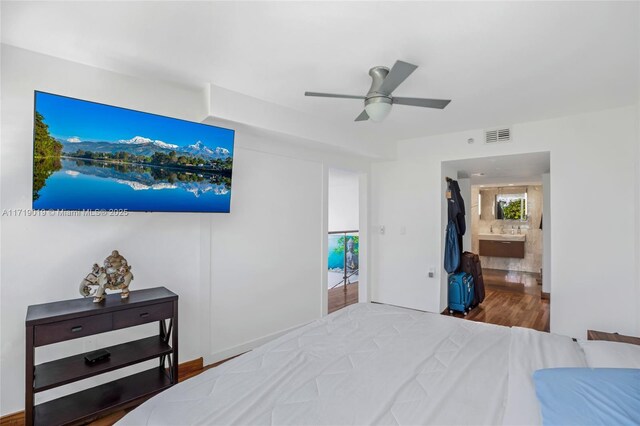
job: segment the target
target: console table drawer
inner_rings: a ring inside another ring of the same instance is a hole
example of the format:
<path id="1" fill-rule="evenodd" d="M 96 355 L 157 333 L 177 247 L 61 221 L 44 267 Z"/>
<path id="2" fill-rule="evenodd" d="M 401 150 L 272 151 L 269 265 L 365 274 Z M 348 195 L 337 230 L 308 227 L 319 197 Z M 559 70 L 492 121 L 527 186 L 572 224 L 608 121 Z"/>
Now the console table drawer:
<path id="1" fill-rule="evenodd" d="M 34 346 L 40 346 L 82 337 L 104 332 L 112 330 L 112 313 L 91 316 L 35 326 L 34 335 Z"/>
<path id="2" fill-rule="evenodd" d="M 173 302 L 166 302 L 164 303 L 149 305 L 144 307 L 126 310 L 113 313 L 113 328 L 115 329 L 124 328 L 169 318 L 173 316 Z"/>

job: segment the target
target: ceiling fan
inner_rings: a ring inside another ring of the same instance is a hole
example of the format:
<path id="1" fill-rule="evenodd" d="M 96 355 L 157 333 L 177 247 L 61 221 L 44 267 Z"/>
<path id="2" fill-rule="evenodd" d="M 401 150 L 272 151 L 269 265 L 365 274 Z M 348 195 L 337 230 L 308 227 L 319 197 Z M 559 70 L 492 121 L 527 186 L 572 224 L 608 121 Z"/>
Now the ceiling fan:
<path id="1" fill-rule="evenodd" d="M 360 115 L 354 121 L 365 121 L 369 119 L 375 122 L 380 122 L 389 114 L 392 105 L 396 104 L 432 108 L 443 109 L 452 101 L 448 100 L 420 98 L 398 97 L 391 96 L 393 92 L 418 66 L 402 61 L 398 60 L 391 69 L 383 66 L 377 66 L 370 69 L 369 74 L 372 78 L 372 84 L 366 96 L 336 94 L 312 92 L 305 92 L 305 96 L 309 96 L 354 99 L 360 99 L 364 100 L 364 109 Z"/>

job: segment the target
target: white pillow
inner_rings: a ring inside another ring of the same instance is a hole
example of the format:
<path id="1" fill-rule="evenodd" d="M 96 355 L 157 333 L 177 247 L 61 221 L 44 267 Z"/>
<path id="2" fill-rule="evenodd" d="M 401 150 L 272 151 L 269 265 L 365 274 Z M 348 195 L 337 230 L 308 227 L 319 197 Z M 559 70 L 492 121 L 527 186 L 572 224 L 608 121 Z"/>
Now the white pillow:
<path id="1" fill-rule="evenodd" d="M 618 342 L 600 341 L 578 341 L 585 354 L 588 366 L 592 368 L 631 368 L 640 369 L 640 345 L 636 345 Z"/>

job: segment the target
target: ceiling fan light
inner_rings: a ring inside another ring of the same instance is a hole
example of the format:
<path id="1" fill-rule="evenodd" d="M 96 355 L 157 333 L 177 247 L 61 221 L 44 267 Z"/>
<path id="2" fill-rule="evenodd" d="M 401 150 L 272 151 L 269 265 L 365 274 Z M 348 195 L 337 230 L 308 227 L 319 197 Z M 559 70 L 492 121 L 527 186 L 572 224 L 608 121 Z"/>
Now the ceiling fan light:
<path id="1" fill-rule="evenodd" d="M 380 122 L 384 120 L 389 113 L 392 106 L 391 101 L 387 98 L 383 98 L 382 97 L 378 98 L 370 99 L 365 106 L 365 110 L 372 121 L 376 122 Z"/>

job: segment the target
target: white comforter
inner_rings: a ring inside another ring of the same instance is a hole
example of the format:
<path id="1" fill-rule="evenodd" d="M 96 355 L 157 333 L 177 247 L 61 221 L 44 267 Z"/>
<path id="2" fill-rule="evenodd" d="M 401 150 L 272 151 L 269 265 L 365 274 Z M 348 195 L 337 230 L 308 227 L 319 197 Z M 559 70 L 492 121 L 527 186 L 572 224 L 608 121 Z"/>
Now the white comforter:
<path id="1" fill-rule="evenodd" d="M 537 368 L 585 365 L 584 357 L 576 344 L 568 338 L 524 329 L 510 328 L 376 304 L 356 304 L 287 334 L 257 349 L 173 387 L 146 402 L 123 418 L 120 425 L 247 424 L 329 425 L 503 424 L 539 424 L 540 420 L 530 374 Z"/>

